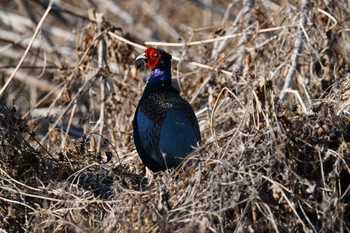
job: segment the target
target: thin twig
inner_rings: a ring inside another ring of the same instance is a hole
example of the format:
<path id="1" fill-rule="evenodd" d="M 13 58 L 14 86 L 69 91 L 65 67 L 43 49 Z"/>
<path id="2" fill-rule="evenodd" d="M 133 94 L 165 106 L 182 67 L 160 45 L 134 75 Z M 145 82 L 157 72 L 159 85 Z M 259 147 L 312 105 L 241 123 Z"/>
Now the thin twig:
<path id="1" fill-rule="evenodd" d="M 298 91 L 290 89 L 284 89 L 283 91 L 282 89 L 282 94 L 289 93 L 294 94 L 297 98 L 301 106 L 304 113 L 305 114 L 309 114 L 309 113 L 300 95 Z"/>
<path id="2" fill-rule="evenodd" d="M 217 41 L 224 40 L 241 36 L 244 34 L 242 33 L 233 33 L 233 34 L 217 37 L 209 39 L 202 40 L 190 42 L 183 43 L 185 42 L 177 43 L 160 42 L 154 41 L 147 41 L 146 40 L 145 45 L 159 46 L 176 47 L 191 46 L 198 45 L 202 45 L 206 43 L 212 43 Z M 284 26 L 277 26 L 279 27 L 274 27 L 265 29 L 261 29 L 257 32 L 253 32 L 251 31 L 245 32 L 248 34 L 259 33 L 257 34 L 269 32 L 282 30 L 287 28 Z"/>
<path id="3" fill-rule="evenodd" d="M 50 0 L 50 2 L 44 14 L 38 24 L 33 35 L 31 40 L 24 53 L 21 59 L 18 63 L 14 71 L 8 79 L 0 91 L 0 97 L 11 82 L 16 73 L 26 57 L 31 47 L 31 46 L 40 30 L 40 27 L 41 29 L 43 23 L 51 9 L 54 0 Z"/>
<path id="4" fill-rule="evenodd" d="M 296 41 L 295 39 L 294 50 L 291 60 L 291 66 L 288 73 L 281 93 L 279 97 L 282 101 L 285 97 L 285 90 L 290 88 L 293 82 L 295 74 L 297 70 L 299 55 L 300 55 L 302 51 L 303 43 L 304 33 L 302 29 L 306 27 L 307 19 L 307 14 L 309 7 L 310 0 L 302 0 L 302 16 L 300 25 L 300 30 L 298 34 Z"/>
<path id="5" fill-rule="evenodd" d="M 14 79 L 19 81 L 29 86 L 38 88 L 39 89 L 46 92 L 50 92 L 56 89 L 56 85 L 53 84 L 45 80 L 39 79 L 38 78 L 34 76 L 22 71 L 17 71 L 14 77 Z M 14 69 L 10 68 L 12 69 L 6 69 L 5 68 L 4 73 L 12 74 L 14 71 Z M 55 90 L 54 94 L 58 93 Z M 1 66 L 1 62 L 0 64 Z"/>

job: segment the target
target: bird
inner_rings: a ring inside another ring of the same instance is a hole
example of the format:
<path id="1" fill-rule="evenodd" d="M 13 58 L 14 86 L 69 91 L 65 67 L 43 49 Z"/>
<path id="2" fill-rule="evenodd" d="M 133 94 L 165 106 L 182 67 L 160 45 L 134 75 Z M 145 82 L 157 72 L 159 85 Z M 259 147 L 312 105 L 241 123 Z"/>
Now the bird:
<path id="1" fill-rule="evenodd" d="M 142 60 L 147 67 L 151 69 L 150 75 L 147 81 L 135 112 L 133 122 L 133 136 L 136 149 L 144 165 L 154 172 L 164 171 L 171 168 L 177 168 L 183 161 L 201 142 L 201 138 L 198 120 L 192 107 L 186 100 L 181 97 L 179 91 L 172 86 L 171 69 L 171 64 L 172 56 L 163 50 L 158 48 L 148 47 L 143 54 L 137 56 L 136 61 Z"/>

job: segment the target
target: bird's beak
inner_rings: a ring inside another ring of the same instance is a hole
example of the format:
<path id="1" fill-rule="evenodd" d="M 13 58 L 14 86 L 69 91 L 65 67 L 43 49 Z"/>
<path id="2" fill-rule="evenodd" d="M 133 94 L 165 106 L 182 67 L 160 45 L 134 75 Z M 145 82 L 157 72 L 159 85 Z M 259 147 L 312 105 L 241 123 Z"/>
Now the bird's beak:
<path id="1" fill-rule="evenodd" d="M 148 59 L 145 55 L 145 53 L 142 54 L 138 56 L 137 57 L 135 60 L 136 61 L 140 60 L 147 61 Z"/>

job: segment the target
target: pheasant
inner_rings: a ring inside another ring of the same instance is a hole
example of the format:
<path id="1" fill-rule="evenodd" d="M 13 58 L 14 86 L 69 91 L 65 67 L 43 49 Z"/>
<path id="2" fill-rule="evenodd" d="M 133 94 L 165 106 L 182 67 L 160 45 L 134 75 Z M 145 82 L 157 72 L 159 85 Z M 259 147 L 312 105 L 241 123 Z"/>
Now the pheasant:
<path id="1" fill-rule="evenodd" d="M 138 153 L 142 161 L 148 168 L 154 172 L 163 171 L 170 168 L 177 168 L 182 162 L 194 149 L 201 141 L 200 131 L 197 118 L 190 104 L 180 96 L 179 91 L 174 88 L 171 83 L 171 62 L 172 56 L 161 49 L 151 48 L 147 48 L 144 53 L 136 58 L 136 61 L 143 60 L 148 68 L 152 69 L 150 76 L 145 87 L 134 116 L 133 129 L 134 142 Z"/>

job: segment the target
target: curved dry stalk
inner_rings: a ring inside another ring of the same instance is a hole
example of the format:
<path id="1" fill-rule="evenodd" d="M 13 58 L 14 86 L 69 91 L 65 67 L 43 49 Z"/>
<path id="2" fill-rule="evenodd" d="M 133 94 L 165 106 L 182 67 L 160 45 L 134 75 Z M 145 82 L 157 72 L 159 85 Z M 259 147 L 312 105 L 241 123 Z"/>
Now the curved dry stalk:
<path id="1" fill-rule="evenodd" d="M 209 39 L 205 39 L 197 41 L 187 42 L 175 43 L 165 42 L 151 41 L 147 41 L 146 40 L 145 45 L 159 46 L 174 47 L 180 47 L 189 46 L 202 45 L 208 43 L 212 43 L 217 41 L 224 40 L 232 38 L 239 37 L 243 35 L 243 33 L 234 33 L 232 34 L 223 36 L 219 36 L 214 38 Z M 262 29 L 260 29 L 256 32 L 249 31 L 245 33 L 251 34 L 255 33 L 259 34 L 264 33 L 277 31 L 286 29 L 286 26 L 277 26 L 275 27 L 268 28 Z"/>
<path id="2" fill-rule="evenodd" d="M 226 70 L 221 69 L 212 67 L 208 65 L 206 65 L 196 62 L 189 62 L 188 65 L 192 65 L 198 67 L 203 68 L 214 71 L 218 70 L 217 71 L 230 76 L 233 76 L 233 73 Z M 109 35 L 125 43 L 133 46 L 140 49 L 145 50 L 146 48 L 146 47 L 131 41 L 124 38 L 112 32 L 108 32 Z M 180 61 L 180 58 L 176 57 L 177 56 L 172 56 L 172 59 L 176 61 Z"/>

